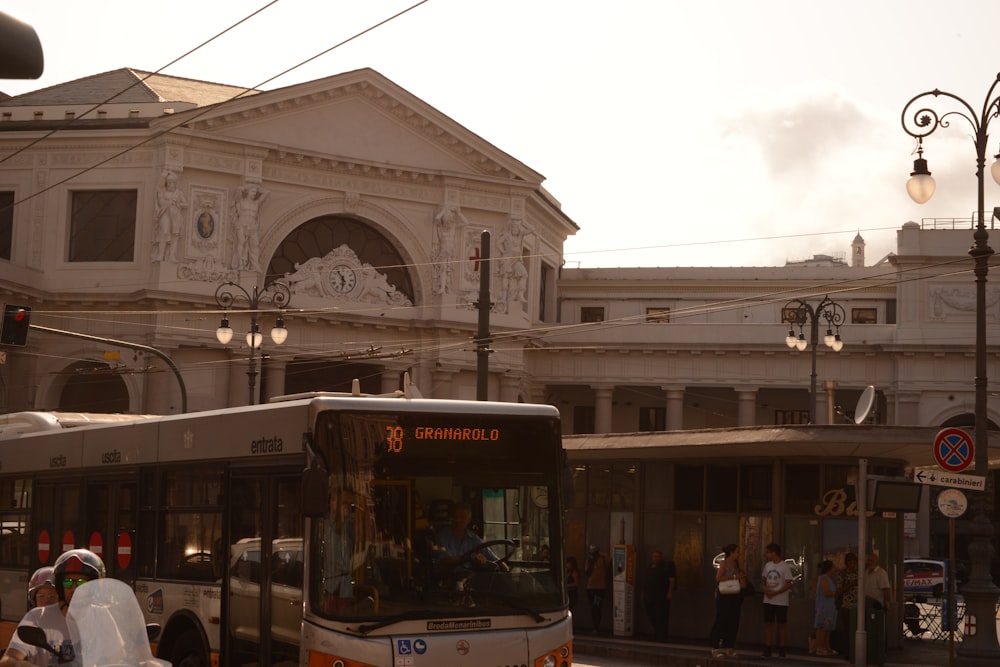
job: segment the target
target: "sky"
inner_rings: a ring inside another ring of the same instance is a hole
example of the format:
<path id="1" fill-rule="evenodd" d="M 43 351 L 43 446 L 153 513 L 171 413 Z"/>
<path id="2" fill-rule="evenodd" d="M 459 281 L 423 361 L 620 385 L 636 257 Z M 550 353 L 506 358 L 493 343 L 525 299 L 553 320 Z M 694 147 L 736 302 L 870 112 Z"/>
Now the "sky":
<path id="1" fill-rule="evenodd" d="M 1000 1 L 962 0 L 944 4 L 925 0 L 842 0 L 834 4 L 802 0 L 504 0 L 210 0 L 175 0 L 165 3 L 105 0 L 97 5 L 71 0 L 0 0 L 0 10 L 34 26 L 45 51 L 46 70 L 40 80 L 0 81 L 0 91 L 14 95 L 126 66 L 178 76 L 270 90 L 369 66 L 546 178 L 543 185 L 580 229 L 564 246 L 567 267 L 779 266 L 820 253 L 850 258 L 850 243 L 859 232 L 865 240 L 868 265 L 895 251 L 896 231 L 906 222 L 934 218 L 970 218 L 976 206 L 976 156 L 971 126 L 960 118 L 926 138 L 923 151 L 937 184 L 936 196 L 921 207 L 907 197 L 904 184 L 913 168 L 915 141 L 901 129 L 901 111 L 911 98 L 937 88 L 964 98 L 979 115 L 1000 69 Z M 987 174 L 986 209 L 1000 204 L 1000 189 Z M 188 56 L 170 63 L 258 10 L 262 11 Z M 987 165 L 1000 150 L 999 118 Z M 951 109 L 939 98 L 932 103 L 942 112 Z"/>

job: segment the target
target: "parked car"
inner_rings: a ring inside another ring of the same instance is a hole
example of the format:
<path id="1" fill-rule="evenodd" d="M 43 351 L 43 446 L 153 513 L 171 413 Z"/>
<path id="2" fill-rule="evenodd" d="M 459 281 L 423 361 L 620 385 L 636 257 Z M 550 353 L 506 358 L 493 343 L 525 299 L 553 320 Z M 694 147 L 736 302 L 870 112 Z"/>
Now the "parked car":
<path id="1" fill-rule="evenodd" d="M 298 645 L 302 614 L 303 555 L 303 538 L 283 538 L 273 541 L 273 552 L 271 556 L 272 634 L 274 640 L 294 645 Z M 261 577 L 261 542 L 259 538 L 246 538 L 232 545 L 230 589 L 231 602 L 230 611 L 232 631 L 237 638 L 259 642 L 257 627 Z"/>
<path id="2" fill-rule="evenodd" d="M 904 560 L 903 579 L 903 592 L 906 597 L 922 596 L 939 598 L 944 596 L 948 567 L 947 561 L 931 559 L 914 558 Z M 953 590 L 957 588 L 957 582 L 953 581 L 952 586 Z"/>

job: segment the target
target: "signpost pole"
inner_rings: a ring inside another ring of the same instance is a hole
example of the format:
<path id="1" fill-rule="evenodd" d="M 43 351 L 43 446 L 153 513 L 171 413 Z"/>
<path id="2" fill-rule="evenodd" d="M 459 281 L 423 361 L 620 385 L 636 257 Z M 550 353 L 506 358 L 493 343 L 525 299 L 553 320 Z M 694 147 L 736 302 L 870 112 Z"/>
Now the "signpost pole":
<path id="1" fill-rule="evenodd" d="M 955 517 L 949 518 L 949 562 L 947 576 L 945 580 L 947 613 L 950 620 L 949 625 L 949 656 L 948 663 L 949 667 L 954 667 L 955 652 L 954 647 L 955 632 L 957 621 L 957 616 L 954 598 L 954 592 L 952 582 L 955 576 Z"/>
<path id="2" fill-rule="evenodd" d="M 858 591 L 856 608 L 857 622 L 854 640 L 855 658 L 855 667 L 867 667 L 866 597 L 864 593 L 866 582 L 866 552 L 868 547 L 867 538 L 867 500 L 868 462 L 865 457 L 858 460 L 858 474 L 856 484 L 856 494 L 858 525 L 858 557 L 859 561 L 857 591 Z"/>

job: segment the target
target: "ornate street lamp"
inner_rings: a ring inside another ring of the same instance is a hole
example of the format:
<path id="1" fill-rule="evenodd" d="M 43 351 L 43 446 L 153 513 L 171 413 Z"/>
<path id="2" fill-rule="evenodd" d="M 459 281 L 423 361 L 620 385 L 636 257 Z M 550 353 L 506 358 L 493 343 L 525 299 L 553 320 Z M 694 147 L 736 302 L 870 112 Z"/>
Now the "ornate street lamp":
<path id="1" fill-rule="evenodd" d="M 976 172 L 978 189 L 974 241 L 969 253 L 973 257 L 976 289 L 975 360 L 975 474 L 988 477 L 988 460 L 986 304 L 986 284 L 990 258 L 994 251 L 989 246 L 985 220 L 984 183 L 989 124 L 1000 115 L 1000 95 L 994 95 L 1000 80 L 999 73 L 988 90 L 981 112 L 977 113 L 965 100 L 951 93 L 936 89 L 916 95 L 903 108 L 901 120 L 904 131 L 917 140 L 917 158 L 907 186 L 908 194 L 918 203 L 924 203 L 933 195 L 935 184 L 923 155 L 923 139 L 939 128 L 950 127 L 950 116 L 964 119 L 972 129 L 977 162 Z M 964 637 L 958 651 L 958 664 L 965 666 L 996 664 L 1000 657 L 994 620 L 996 600 L 1000 591 L 993 583 L 990 571 L 990 562 L 995 550 L 992 545 L 993 527 L 986 513 L 987 493 L 975 493 L 970 547 L 971 575 L 961 590 L 966 602 L 966 616 L 975 616 L 979 621 L 974 635 Z M 1000 184 L 1000 154 L 990 169 L 993 177 Z M 929 107 L 933 103 L 945 104 L 947 108 L 941 113 Z"/>
<path id="2" fill-rule="evenodd" d="M 803 351 L 811 344 L 810 406 L 809 423 L 816 424 L 817 402 L 817 373 L 816 368 L 817 358 L 819 322 L 821 318 L 826 321 L 827 327 L 823 343 L 837 353 L 844 347 L 840 334 L 840 327 L 845 321 L 845 309 L 826 295 L 821 301 L 814 306 L 800 299 L 795 299 L 787 303 L 782 310 L 782 317 L 791 327 L 785 341 L 789 348 Z M 806 340 L 804 333 L 806 323 L 810 324 L 810 341 Z M 796 336 L 795 327 L 799 328 Z"/>
<path id="3" fill-rule="evenodd" d="M 288 332 L 284 325 L 282 310 L 287 307 L 291 296 L 289 287 L 283 283 L 274 282 L 260 293 L 255 285 L 250 293 L 236 283 L 229 281 L 217 287 L 215 295 L 217 303 L 225 312 L 216 334 L 218 341 L 225 346 L 232 340 L 234 333 L 229 323 L 228 312 L 235 304 L 245 303 L 251 315 L 250 328 L 246 335 L 246 340 L 249 350 L 248 386 L 249 392 L 248 404 L 253 405 L 255 401 L 255 387 L 257 374 L 256 351 L 262 346 L 263 338 L 257 319 L 260 307 L 269 305 L 279 310 L 275 325 L 270 332 L 271 339 L 277 345 L 283 344 L 287 338 Z"/>

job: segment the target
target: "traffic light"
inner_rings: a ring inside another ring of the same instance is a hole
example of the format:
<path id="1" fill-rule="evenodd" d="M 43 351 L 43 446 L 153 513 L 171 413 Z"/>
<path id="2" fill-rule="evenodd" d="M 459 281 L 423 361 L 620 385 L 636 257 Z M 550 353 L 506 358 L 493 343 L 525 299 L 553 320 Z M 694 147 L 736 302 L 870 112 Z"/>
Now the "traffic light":
<path id="1" fill-rule="evenodd" d="M 0 325 L 0 344 L 22 346 L 26 345 L 30 321 L 30 314 L 31 310 L 29 307 L 13 305 L 4 305 L 2 325 Z"/>

